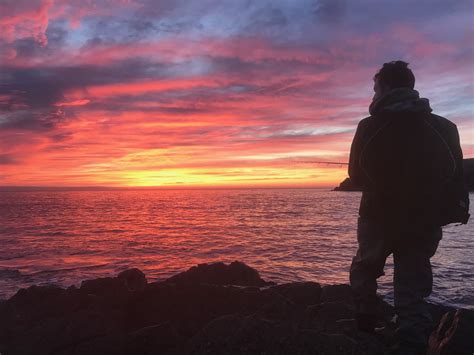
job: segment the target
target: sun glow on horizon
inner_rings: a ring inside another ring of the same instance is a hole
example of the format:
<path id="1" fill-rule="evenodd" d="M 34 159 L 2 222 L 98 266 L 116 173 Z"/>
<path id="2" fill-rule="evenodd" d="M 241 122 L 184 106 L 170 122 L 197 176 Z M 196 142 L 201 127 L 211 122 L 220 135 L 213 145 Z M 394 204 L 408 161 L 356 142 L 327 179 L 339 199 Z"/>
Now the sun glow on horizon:
<path id="1" fill-rule="evenodd" d="M 372 95 L 372 76 L 384 61 L 399 59 L 409 62 L 417 78 L 417 89 L 430 100 L 435 113 L 445 116 L 458 126 L 465 157 L 474 157 L 472 61 L 472 17 L 464 0 L 451 5 L 439 2 L 427 11 L 422 4 L 410 4 L 410 12 L 400 2 L 388 1 L 370 5 L 380 16 L 374 19 L 361 2 L 316 1 L 317 7 L 305 1 L 279 2 L 260 1 L 245 5 L 224 0 L 219 7 L 207 2 L 185 3 L 164 0 L 158 12 L 155 1 L 103 1 L 91 6 L 86 2 L 65 3 L 57 0 L 36 0 L 0 6 L 0 186 L 227 186 L 335 186 L 347 176 L 347 167 L 310 163 L 316 161 L 347 162 L 351 141 L 359 120 L 365 117 Z"/>

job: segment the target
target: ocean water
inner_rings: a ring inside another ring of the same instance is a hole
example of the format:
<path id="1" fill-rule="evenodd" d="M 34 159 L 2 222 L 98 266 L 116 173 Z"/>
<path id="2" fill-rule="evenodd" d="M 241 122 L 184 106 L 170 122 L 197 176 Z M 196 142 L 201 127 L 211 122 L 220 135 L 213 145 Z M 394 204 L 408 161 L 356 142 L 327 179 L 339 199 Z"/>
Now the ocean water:
<path id="1" fill-rule="evenodd" d="M 337 192 L 314 189 L 237 189 L 232 190 L 161 190 L 0 192 L 0 298 L 9 298 L 20 288 L 35 284 L 77 285 L 84 279 L 114 275 L 128 268 L 137 267 L 144 271 L 150 281 L 163 279 L 199 263 L 221 261 L 228 263 L 238 259 L 258 270 L 263 278 L 279 283 L 305 280 L 319 282 L 323 284 L 348 283 L 348 272 L 352 257 L 356 250 L 356 223 L 360 192 Z M 474 227 L 471 223 L 463 226 L 449 226 L 444 228 L 444 235 L 433 261 L 434 291 L 429 300 L 439 303 L 474 309 Z M 391 283 L 393 272 L 392 258 L 387 260 L 386 273 L 379 281 L 380 291 L 390 301 L 392 294 Z"/>

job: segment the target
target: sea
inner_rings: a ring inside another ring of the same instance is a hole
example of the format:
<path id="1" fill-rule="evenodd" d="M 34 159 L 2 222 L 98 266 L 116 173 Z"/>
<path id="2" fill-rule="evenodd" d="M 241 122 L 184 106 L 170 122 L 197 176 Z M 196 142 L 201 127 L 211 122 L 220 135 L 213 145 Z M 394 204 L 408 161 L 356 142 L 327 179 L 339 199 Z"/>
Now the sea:
<path id="1" fill-rule="evenodd" d="M 8 299 L 20 289 L 33 285 L 53 284 L 63 286 L 80 285 L 81 280 L 115 275 L 124 270 L 136 267 L 143 271 L 150 282 L 161 280 L 201 263 L 241 261 L 258 270 L 263 279 L 280 283 L 299 281 L 314 281 L 323 284 L 348 283 L 350 262 L 357 249 L 356 232 L 358 209 L 361 193 L 310 189 L 223 189 L 177 190 L 48 191 L 0 191 L 0 299 Z M 436 254 L 432 259 L 434 279 L 434 288 L 429 300 L 434 303 L 474 309 L 474 221 L 464 225 L 443 227 L 443 236 Z M 390 303 L 393 298 L 392 281 L 394 264 L 390 256 L 385 267 L 386 274 L 379 279 L 379 292 Z"/>

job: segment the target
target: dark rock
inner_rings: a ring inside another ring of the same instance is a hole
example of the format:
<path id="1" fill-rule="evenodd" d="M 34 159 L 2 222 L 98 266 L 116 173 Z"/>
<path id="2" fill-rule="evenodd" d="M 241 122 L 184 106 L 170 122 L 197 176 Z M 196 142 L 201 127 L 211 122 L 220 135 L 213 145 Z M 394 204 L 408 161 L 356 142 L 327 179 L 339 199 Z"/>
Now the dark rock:
<path id="1" fill-rule="evenodd" d="M 344 333 L 349 330 L 355 330 L 354 310 L 346 303 L 337 301 L 335 302 L 328 302 L 310 306 L 306 310 L 306 319 L 305 326 L 308 328 L 328 333 Z"/>
<path id="2" fill-rule="evenodd" d="M 265 353 L 290 354 L 384 354 L 388 349 L 380 337 L 356 331 L 351 291 L 349 285 L 331 285 L 322 287 L 315 282 L 299 282 L 270 286 L 258 276 L 258 272 L 241 263 L 236 262 L 229 265 L 221 263 L 201 265 L 162 282 L 147 283 L 144 273 L 136 269 L 127 270 L 118 276 L 85 281 L 80 286 L 63 289 L 53 286 L 34 286 L 20 291 L 8 300 L 0 304 L 0 354 L 113 354 L 118 355 L 164 353 L 168 354 L 211 353 L 260 354 Z M 435 320 L 448 311 L 431 340 L 434 353 L 461 353 L 466 349 L 472 353 L 473 347 L 474 312 L 466 310 L 456 313 L 452 308 L 430 304 L 430 310 Z M 381 300 L 377 310 L 381 323 L 393 316 L 393 308 Z"/>
<path id="3" fill-rule="evenodd" d="M 334 188 L 334 191 L 362 191 L 362 187 L 354 185 L 350 179 L 351 178 L 347 178 L 343 181 L 342 181 L 338 187 Z"/>
<path id="4" fill-rule="evenodd" d="M 228 265 L 220 262 L 209 264 L 204 263 L 192 267 L 186 271 L 169 278 L 166 282 L 194 284 L 234 285 L 247 286 L 257 286 L 257 287 L 269 285 L 274 283 L 267 282 L 260 278 L 259 273 L 254 269 L 241 262 L 235 261 Z"/>
<path id="5" fill-rule="evenodd" d="M 239 353 L 245 354 L 277 353 L 283 349 L 285 344 L 292 333 L 292 329 L 288 326 L 279 322 L 266 319 L 253 315 L 248 316 L 234 315 L 230 315 L 220 317 L 212 321 L 207 325 L 187 343 L 184 349 L 180 349 L 179 353 L 190 353 L 199 354 L 204 353 L 208 354 L 212 353 L 233 354 Z"/>
<path id="6" fill-rule="evenodd" d="M 455 309 L 451 307 L 437 304 L 429 303 L 428 302 L 429 311 L 433 320 L 434 323 L 437 324 L 440 322 L 442 317 L 448 312 L 455 311 Z"/>
<path id="7" fill-rule="evenodd" d="M 290 283 L 278 285 L 269 288 L 282 295 L 293 302 L 297 306 L 305 307 L 309 305 L 319 303 L 322 289 L 319 283 L 311 282 L 297 282 L 293 283 Z"/>
<path id="8" fill-rule="evenodd" d="M 297 320 L 298 314 L 298 310 L 296 305 L 290 300 L 278 294 L 277 294 L 275 298 L 269 301 L 262 306 L 257 313 L 260 317 L 261 316 L 266 319 L 275 320 L 286 321 L 291 323 L 295 322 L 295 317 Z"/>
<path id="9" fill-rule="evenodd" d="M 71 343 L 59 348 L 54 349 L 50 354 L 59 355 L 80 355 L 84 354 L 91 355 L 130 355 L 135 354 L 127 352 L 126 344 L 127 338 L 126 334 L 109 334 L 107 335 L 91 337 L 87 339 L 82 339 L 74 343 Z"/>
<path id="10" fill-rule="evenodd" d="M 345 302 L 349 304 L 353 304 L 353 299 L 351 287 L 345 284 L 338 284 L 334 285 L 327 285 L 322 287 L 321 297 L 320 298 L 321 302 L 337 302 L 335 301 Z"/>
<path id="11" fill-rule="evenodd" d="M 145 290 L 131 299 L 127 311 L 128 317 L 127 324 L 129 330 L 139 328 L 167 321 L 173 321 L 180 324 L 180 331 L 188 336 L 192 335 L 210 320 L 223 315 L 235 313 L 248 314 L 258 311 L 263 305 L 269 303 L 280 295 L 270 290 L 262 293 L 259 289 L 207 284 L 194 284 L 161 282 L 149 284 Z"/>
<path id="12" fill-rule="evenodd" d="M 112 298 L 116 299 L 117 297 L 121 299 L 127 295 L 129 290 L 124 279 L 107 277 L 105 278 L 101 278 L 90 280 L 86 280 L 81 283 L 80 290 L 85 293 L 99 296 L 103 297 Z"/>
<path id="13" fill-rule="evenodd" d="M 341 334 L 329 334 L 303 329 L 292 329 L 289 325 L 256 316 L 229 315 L 214 320 L 205 327 L 182 348 L 177 349 L 176 354 L 211 354 L 215 353 L 238 354 L 366 354 L 383 354 L 383 347 L 379 344 L 371 347 L 377 351 L 369 353 L 360 348 L 358 343 L 349 337 Z"/>
<path id="14" fill-rule="evenodd" d="M 117 278 L 125 281 L 125 286 L 131 291 L 142 291 L 146 288 L 147 280 L 145 274 L 140 270 L 136 268 L 132 268 L 124 271 L 119 274 Z"/>
<path id="15" fill-rule="evenodd" d="M 163 353 L 172 349 L 187 340 L 187 339 L 179 334 L 174 325 L 170 322 L 165 322 L 160 324 L 154 325 L 139 329 L 128 334 L 127 333 L 125 345 L 126 353 L 131 354 L 144 354 L 142 355 L 150 354 Z"/>

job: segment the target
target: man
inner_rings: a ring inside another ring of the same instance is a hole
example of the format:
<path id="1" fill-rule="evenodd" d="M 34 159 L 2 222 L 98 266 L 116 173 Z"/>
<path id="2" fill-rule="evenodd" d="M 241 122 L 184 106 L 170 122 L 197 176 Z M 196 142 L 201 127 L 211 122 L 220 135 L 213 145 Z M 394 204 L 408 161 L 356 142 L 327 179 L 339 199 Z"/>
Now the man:
<path id="1" fill-rule="evenodd" d="M 453 222 L 467 223 L 468 192 L 464 185 L 462 166 L 462 155 L 457 127 L 445 118 L 432 114 L 428 99 L 420 98 L 418 92 L 414 90 L 415 78 L 407 63 L 399 61 L 384 64 L 374 78 L 374 97 L 369 109 L 371 116 L 360 121 L 351 148 L 349 167 L 349 175 L 353 183 L 363 187 L 357 230 L 358 249 L 351 266 L 350 280 L 353 291 L 359 329 L 370 332 L 374 331 L 376 311 L 378 300 L 376 295 L 377 285 L 376 279 L 382 275 L 386 259 L 392 253 L 394 260 L 394 302 L 399 321 L 397 332 L 400 353 L 426 353 L 427 340 L 432 329 L 430 313 L 424 300 L 432 291 L 432 273 L 430 259 L 435 253 L 442 234 L 441 226 Z"/>

